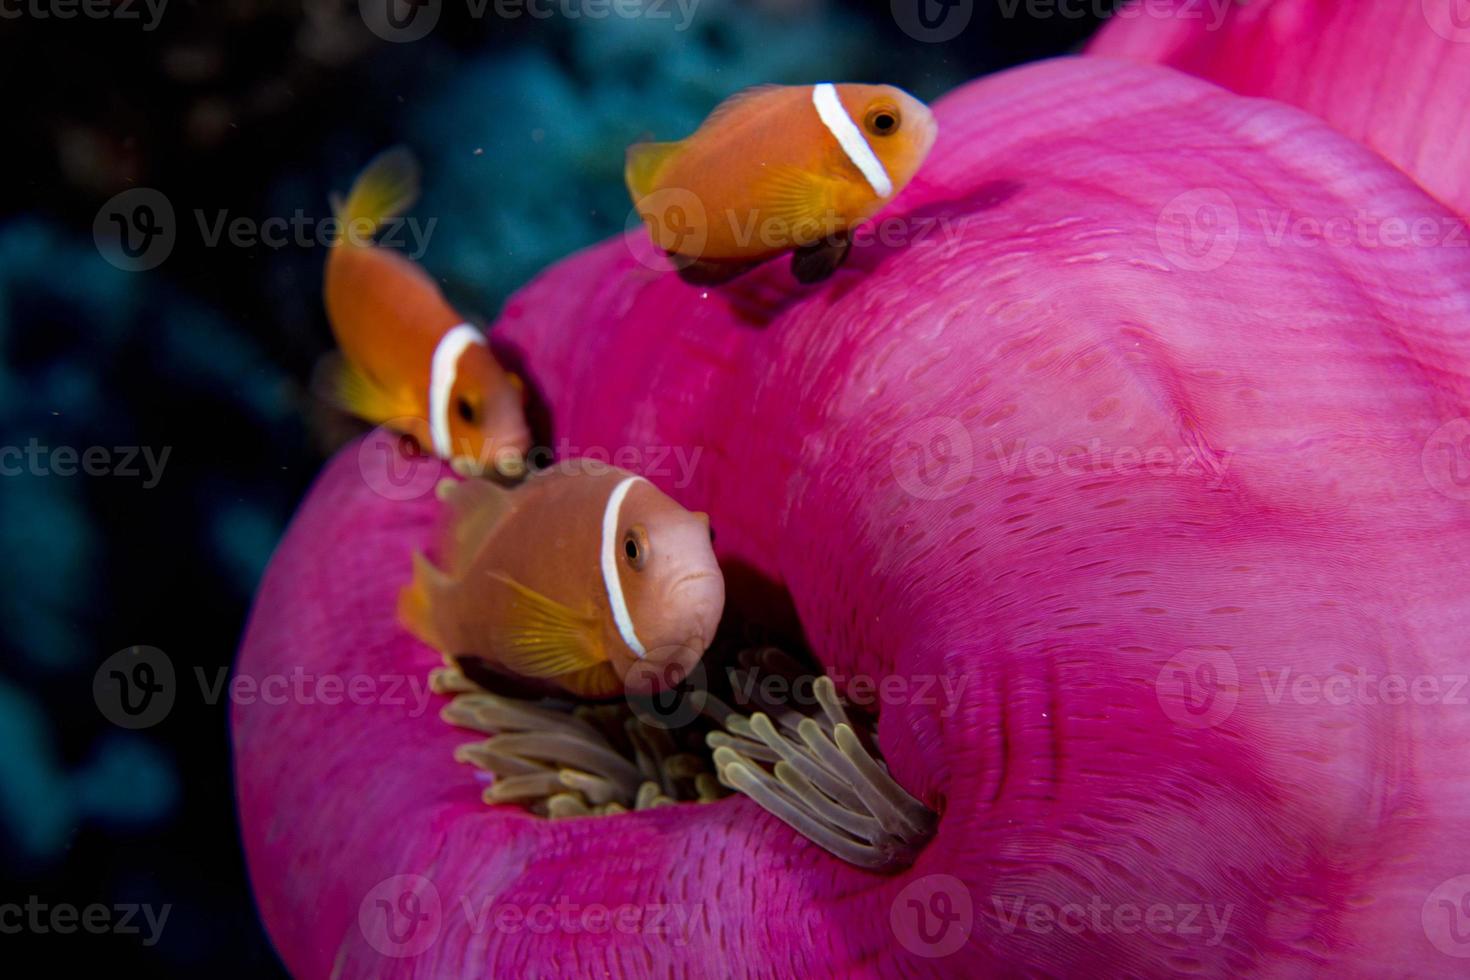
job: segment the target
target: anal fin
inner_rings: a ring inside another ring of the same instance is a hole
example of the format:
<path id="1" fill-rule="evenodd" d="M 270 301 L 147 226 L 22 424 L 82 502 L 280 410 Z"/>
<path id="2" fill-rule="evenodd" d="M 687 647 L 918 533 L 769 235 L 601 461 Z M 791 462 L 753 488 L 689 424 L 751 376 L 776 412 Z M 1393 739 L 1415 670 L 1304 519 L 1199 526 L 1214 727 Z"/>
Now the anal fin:
<path id="1" fill-rule="evenodd" d="M 700 260 L 691 260 L 678 256 L 672 256 L 676 265 L 679 277 L 688 284 L 699 286 L 715 286 L 731 281 L 761 264 L 764 260 L 751 262 Z"/>
<path id="2" fill-rule="evenodd" d="M 594 699 L 603 699 L 621 695 L 624 691 L 624 683 L 617 675 L 610 663 L 605 662 L 600 664 L 553 677 L 552 680 L 569 692 L 583 698 Z"/>
<path id="3" fill-rule="evenodd" d="M 843 238 L 832 241 L 823 241 L 799 248 L 793 253 L 791 263 L 791 272 L 798 281 L 804 284 L 813 284 L 829 278 L 845 261 L 851 249 L 851 240 Z"/>

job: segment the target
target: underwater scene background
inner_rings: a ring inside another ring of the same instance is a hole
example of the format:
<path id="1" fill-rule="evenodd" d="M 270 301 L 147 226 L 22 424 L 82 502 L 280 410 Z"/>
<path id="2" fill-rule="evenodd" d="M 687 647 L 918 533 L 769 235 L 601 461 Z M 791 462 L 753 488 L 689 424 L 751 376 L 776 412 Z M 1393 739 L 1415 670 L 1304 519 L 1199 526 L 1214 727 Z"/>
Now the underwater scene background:
<path id="1" fill-rule="evenodd" d="M 10 178 L 0 188 L 0 512 L 0 604 L 9 626 L 0 642 L 0 812 L 6 902 L 24 907 L 28 926 L 5 930 L 0 950 L 60 969 L 105 963 L 113 975 L 269 976 L 282 973 L 250 899 L 232 797 L 225 680 L 258 578 L 299 499 L 344 431 L 312 394 L 313 371 L 331 344 L 320 296 L 328 200 L 384 145 L 407 142 L 425 166 L 419 240 L 406 243 L 459 307 L 488 323 L 508 295 L 553 261 L 626 228 L 631 214 L 622 179 L 623 147 L 644 135 L 670 140 L 691 131 L 723 96 L 758 82 L 886 81 L 929 101 L 975 75 L 1071 50 L 1094 31 L 1107 3 L 1052 6 L 957 1 L 918 21 L 918 0 L 869 2 L 673 0 L 603 7 L 562 0 L 511 17 L 497 4 L 429 3 L 433 29 L 416 39 L 380 19 L 370 3 L 317 0 L 127 3 L 10 5 L 0 27 L 0 75 L 11 98 L 5 115 Z M 166 704 L 124 689 L 107 660 L 134 646 L 157 648 L 175 675 Z"/>

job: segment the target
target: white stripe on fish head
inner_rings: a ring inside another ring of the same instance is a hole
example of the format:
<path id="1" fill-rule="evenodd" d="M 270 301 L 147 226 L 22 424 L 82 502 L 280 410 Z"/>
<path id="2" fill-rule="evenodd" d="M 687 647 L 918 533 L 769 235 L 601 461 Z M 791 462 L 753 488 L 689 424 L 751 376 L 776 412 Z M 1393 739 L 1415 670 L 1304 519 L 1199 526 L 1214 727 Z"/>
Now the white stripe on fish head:
<path id="1" fill-rule="evenodd" d="M 868 142 L 841 102 L 833 83 L 820 83 L 813 87 L 812 99 L 821 120 L 837 141 L 851 162 L 860 170 L 875 193 L 881 198 L 887 198 L 893 191 L 893 185 L 885 169 Z"/>
<path id="2" fill-rule="evenodd" d="M 436 347 L 432 357 L 430 383 L 430 428 L 434 453 L 445 460 L 451 458 L 451 444 L 449 422 L 449 401 L 457 376 L 459 361 L 465 350 L 472 345 L 485 345 L 484 335 L 471 324 L 459 324 L 447 332 Z"/>
<path id="3" fill-rule="evenodd" d="M 629 476 L 616 485 L 608 498 L 603 516 L 601 540 L 601 570 L 604 584 L 616 626 L 623 640 L 639 659 L 646 657 L 646 650 L 637 636 L 621 583 L 617 559 L 617 535 L 622 504 L 632 486 L 644 479 L 637 476 Z"/>

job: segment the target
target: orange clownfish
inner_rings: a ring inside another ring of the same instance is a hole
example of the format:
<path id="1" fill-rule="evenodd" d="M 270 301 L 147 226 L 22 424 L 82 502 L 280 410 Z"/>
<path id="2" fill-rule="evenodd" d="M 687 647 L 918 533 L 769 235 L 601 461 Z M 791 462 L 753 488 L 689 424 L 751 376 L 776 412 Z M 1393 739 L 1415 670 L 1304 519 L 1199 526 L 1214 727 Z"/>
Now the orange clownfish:
<path id="1" fill-rule="evenodd" d="M 636 143 L 627 150 L 625 180 L 637 211 L 649 227 L 654 243 L 672 257 L 683 279 L 705 285 L 725 281 L 776 255 L 793 251 L 792 272 L 800 282 L 814 282 L 826 278 L 840 265 L 850 248 L 849 231 L 878 211 L 913 178 L 935 141 L 938 126 L 928 106 L 898 88 L 885 85 L 823 83 L 804 86 L 762 86 L 739 92 L 717 107 L 694 134 L 678 142 Z"/>
<path id="2" fill-rule="evenodd" d="M 591 698 L 646 692 L 681 681 L 712 642 L 725 602 L 724 578 L 714 556 L 708 516 L 686 510 L 644 478 L 617 468 L 571 460 L 531 474 L 521 485 L 509 489 L 484 480 L 444 481 L 439 490 L 450 514 L 436 565 L 421 552 L 414 555 L 414 581 L 400 594 L 399 619 L 415 635 L 453 660 L 468 655 L 493 671 L 549 689 Z"/>
<path id="3" fill-rule="evenodd" d="M 462 470 L 484 471 L 491 463 L 509 475 L 519 475 L 531 440 L 525 419 L 523 385 L 518 377 L 503 370 L 488 347 L 483 332 L 450 307 L 434 280 L 418 265 L 395 250 L 374 245 L 372 238 L 382 224 L 404 212 L 417 196 L 420 171 L 408 150 L 394 147 L 377 157 L 355 182 L 345 201 L 333 201 L 343 233 L 333 245 L 326 264 L 324 298 L 331 326 L 342 355 L 332 382 L 332 397 L 347 411 L 369 422 L 391 426 Z"/>

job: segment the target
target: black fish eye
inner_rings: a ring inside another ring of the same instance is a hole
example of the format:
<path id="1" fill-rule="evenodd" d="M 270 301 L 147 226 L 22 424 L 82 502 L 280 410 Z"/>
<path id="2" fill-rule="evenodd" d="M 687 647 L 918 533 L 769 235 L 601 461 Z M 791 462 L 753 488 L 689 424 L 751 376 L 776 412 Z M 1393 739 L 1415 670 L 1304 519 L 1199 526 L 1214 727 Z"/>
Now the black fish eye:
<path id="1" fill-rule="evenodd" d="M 641 570 L 646 564 L 648 557 L 649 549 L 646 531 L 641 525 L 634 525 L 623 538 L 623 556 L 630 566 L 636 570 Z"/>
<path id="2" fill-rule="evenodd" d="M 476 419 L 476 412 L 474 407 L 466 397 L 461 396 L 457 399 L 456 408 L 461 419 L 468 423 L 474 423 Z"/>
<path id="3" fill-rule="evenodd" d="M 869 112 L 866 122 L 866 126 L 871 133 L 878 136 L 888 136 L 899 130 L 900 120 L 898 111 L 890 107 L 884 106 L 876 108 Z"/>

